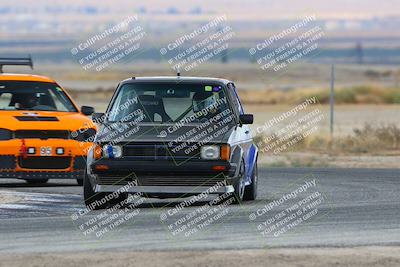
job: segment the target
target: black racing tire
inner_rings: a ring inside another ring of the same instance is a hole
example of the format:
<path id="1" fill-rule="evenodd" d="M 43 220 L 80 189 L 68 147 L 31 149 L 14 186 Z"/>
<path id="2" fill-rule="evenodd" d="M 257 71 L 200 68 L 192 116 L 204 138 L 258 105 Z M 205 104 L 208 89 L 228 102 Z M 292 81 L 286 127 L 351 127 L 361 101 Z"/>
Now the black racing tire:
<path id="1" fill-rule="evenodd" d="M 98 210 L 107 208 L 107 202 L 102 205 L 97 205 L 96 202 L 101 203 L 102 199 L 106 197 L 104 193 L 98 193 L 94 192 L 94 191 L 87 175 L 85 171 L 85 174 L 83 180 L 83 190 L 84 202 L 87 208 L 91 209 L 92 210 Z"/>
<path id="2" fill-rule="evenodd" d="M 94 191 L 87 175 L 85 171 L 85 173 L 83 181 L 83 188 L 84 202 L 87 208 L 91 209 L 92 210 L 99 210 L 113 207 L 117 204 L 121 204 L 122 207 L 121 203 L 128 198 L 128 194 L 126 193 L 121 193 L 117 198 L 113 198 L 108 201 L 107 201 L 105 196 L 113 194 L 111 193 L 98 193 L 94 192 Z"/>
<path id="3" fill-rule="evenodd" d="M 234 193 L 232 193 L 232 198 L 233 196 L 234 200 L 232 204 L 238 204 L 242 203 L 244 195 L 245 187 L 245 173 L 246 175 L 245 168 L 245 163 L 243 158 L 240 167 L 238 178 L 234 184 Z"/>
<path id="4" fill-rule="evenodd" d="M 43 184 L 47 183 L 49 179 L 36 179 L 30 180 L 32 179 L 26 179 L 26 182 L 29 184 L 35 184 L 33 185 L 39 184 Z"/>
<path id="5" fill-rule="evenodd" d="M 256 200 L 257 196 L 258 180 L 258 174 L 257 159 L 254 166 L 254 168 L 251 179 L 251 184 L 245 187 L 245 190 L 243 200 L 245 201 L 249 201 Z"/>
<path id="6" fill-rule="evenodd" d="M 83 186 L 83 179 L 76 179 L 77 183 L 79 186 Z"/>

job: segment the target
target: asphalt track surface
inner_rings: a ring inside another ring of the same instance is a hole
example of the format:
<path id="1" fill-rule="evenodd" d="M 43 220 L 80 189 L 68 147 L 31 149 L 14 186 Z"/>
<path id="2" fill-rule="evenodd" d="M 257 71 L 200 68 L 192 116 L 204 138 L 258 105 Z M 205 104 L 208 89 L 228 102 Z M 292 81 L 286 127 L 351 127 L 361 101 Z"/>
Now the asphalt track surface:
<path id="1" fill-rule="evenodd" d="M 83 216 L 73 217 L 76 213 L 84 208 L 82 201 L 82 188 L 76 185 L 75 181 L 51 180 L 48 184 L 32 187 L 20 180 L 0 179 L 0 190 L 11 196 L 21 198 L 17 203 L 0 204 L 0 252 L 7 253 L 65 252 L 86 251 L 95 249 L 108 251 L 125 250 L 173 250 L 242 249 L 276 247 L 343 247 L 373 245 L 400 245 L 400 169 L 341 169 L 263 168 L 259 171 L 259 195 L 256 201 L 224 207 L 215 205 L 207 210 L 214 208 L 214 213 L 197 212 L 209 202 L 201 202 L 194 206 L 184 208 L 172 215 L 180 201 L 150 199 L 136 207 L 128 209 L 124 208 L 101 217 L 104 211 L 93 211 Z M 90 228 L 102 219 L 109 218 L 119 212 L 131 216 L 100 237 L 96 237 L 97 231 L 86 235 L 78 228 L 86 222 Z M 172 231 L 181 227 L 188 214 L 198 214 L 191 217 L 193 224 L 186 229 L 198 229 L 196 233 L 185 236 L 185 231 L 178 233 Z M 298 189 L 315 179 L 315 186 L 310 186 L 301 193 Z M 214 219 L 199 227 L 204 214 Z M 290 200 L 286 195 L 295 191 L 299 193 Z M 271 203 L 277 204 L 272 209 L 262 214 Z M 293 207 L 294 203 L 302 203 L 300 207 Z M 300 215 L 292 215 L 300 210 L 304 212 Z M 302 217 L 300 224 L 293 222 Z M 266 229 L 266 224 L 271 231 L 261 232 Z M 272 230 L 273 223 L 279 225 Z M 267 219 L 278 218 L 273 222 Z M 282 221 L 286 218 L 292 218 L 288 221 Z M 279 234 L 282 229 L 288 230 Z"/>

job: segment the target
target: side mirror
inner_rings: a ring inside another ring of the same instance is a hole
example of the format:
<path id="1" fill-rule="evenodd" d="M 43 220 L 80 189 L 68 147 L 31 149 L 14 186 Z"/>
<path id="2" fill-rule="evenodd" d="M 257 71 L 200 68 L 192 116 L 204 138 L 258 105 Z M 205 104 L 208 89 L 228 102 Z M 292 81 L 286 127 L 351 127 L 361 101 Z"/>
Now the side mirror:
<path id="1" fill-rule="evenodd" d="M 87 106 L 82 106 L 81 109 L 81 113 L 87 116 L 88 116 L 92 115 L 95 111 L 93 107 Z"/>
<path id="2" fill-rule="evenodd" d="M 96 123 L 101 123 L 105 120 L 104 119 L 105 114 L 103 113 L 94 113 L 92 116 L 92 121 Z"/>
<path id="3" fill-rule="evenodd" d="M 253 124 L 253 114 L 241 114 L 243 115 L 239 115 L 239 119 L 242 124 Z"/>

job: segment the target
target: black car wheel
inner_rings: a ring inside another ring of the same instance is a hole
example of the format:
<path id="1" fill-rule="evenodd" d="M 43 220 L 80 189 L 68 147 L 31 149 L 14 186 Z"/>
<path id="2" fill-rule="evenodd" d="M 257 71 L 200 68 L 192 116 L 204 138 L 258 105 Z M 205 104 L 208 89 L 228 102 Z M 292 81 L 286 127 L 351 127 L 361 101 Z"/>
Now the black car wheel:
<path id="1" fill-rule="evenodd" d="M 244 197 L 242 198 L 246 201 L 247 200 L 255 200 L 257 196 L 258 179 L 258 175 L 257 160 L 256 160 L 253 171 L 251 179 L 251 184 L 245 187 Z"/>
<path id="2" fill-rule="evenodd" d="M 83 185 L 83 179 L 76 179 L 78 185 L 81 186 Z"/>
<path id="3" fill-rule="evenodd" d="M 116 198 L 111 198 L 107 202 L 106 196 L 108 195 L 112 195 L 112 193 L 98 193 L 94 192 L 94 191 L 87 175 L 85 171 L 85 175 L 83 181 L 84 200 L 85 204 L 89 209 L 96 210 L 109 208 L 121 203 L 125 200 L 127 199 L 128 195 L 127 193 L 122 193 Z"/>

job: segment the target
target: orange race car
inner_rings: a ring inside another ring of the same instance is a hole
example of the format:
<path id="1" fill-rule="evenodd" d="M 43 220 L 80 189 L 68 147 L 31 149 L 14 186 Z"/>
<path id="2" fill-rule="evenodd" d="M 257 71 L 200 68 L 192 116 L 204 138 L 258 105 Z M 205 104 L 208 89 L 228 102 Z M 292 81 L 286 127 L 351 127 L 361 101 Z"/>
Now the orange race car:
<path id="1" fill-rule="evenodd" d="M 42 76 L 22 74 L 2 74 L 3 65 L 28 65 L 32 67 L 32 60 L 28 58 L 0 58 L 0 178 L 14 178 L 23 179 L 30 183 L 46 183 L 50 178 L 65 179 L 75 179 L 82 185 L 83 172 L 86 166 L 86 154 L 91 145 L 96 132 L 96 127 L 87 116 L 91 115 L 94 111 L 93 107 L 83 106 L 79 110 L 65 90 L 52 79 Z"/>

